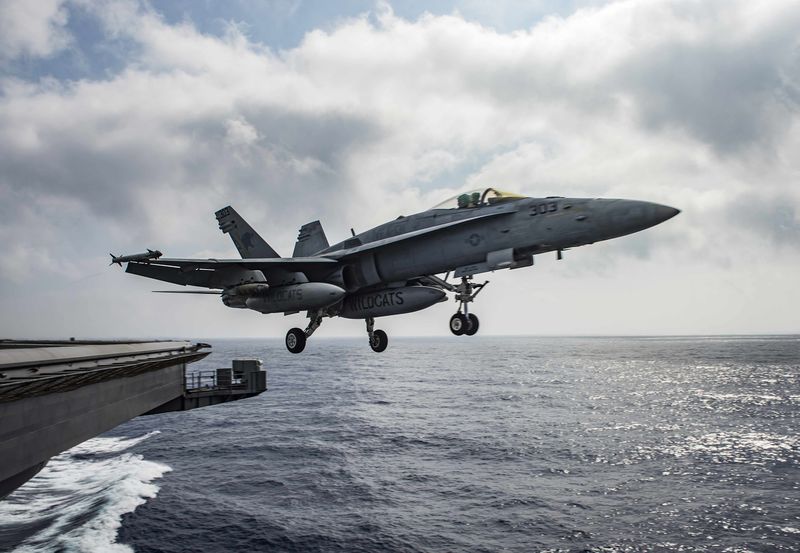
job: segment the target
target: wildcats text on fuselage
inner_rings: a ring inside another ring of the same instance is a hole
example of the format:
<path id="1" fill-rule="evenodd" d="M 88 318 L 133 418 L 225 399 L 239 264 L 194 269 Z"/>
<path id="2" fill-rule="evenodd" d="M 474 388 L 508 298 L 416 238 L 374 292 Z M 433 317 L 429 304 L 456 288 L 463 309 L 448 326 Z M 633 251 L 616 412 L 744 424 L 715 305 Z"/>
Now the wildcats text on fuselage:
<path id="1" fill-rule="evenodd" d="M 446 293 L 439 289 L 429 286 L 418 285 L 392 289 L 387 289 L 370 292 L 349 295 L 343 302 L 339 316 L 351 319 L 366 319 L 370 317 L 378 317 L 409 313 L 427 308 L 438 302 L 446 301 Z"/>

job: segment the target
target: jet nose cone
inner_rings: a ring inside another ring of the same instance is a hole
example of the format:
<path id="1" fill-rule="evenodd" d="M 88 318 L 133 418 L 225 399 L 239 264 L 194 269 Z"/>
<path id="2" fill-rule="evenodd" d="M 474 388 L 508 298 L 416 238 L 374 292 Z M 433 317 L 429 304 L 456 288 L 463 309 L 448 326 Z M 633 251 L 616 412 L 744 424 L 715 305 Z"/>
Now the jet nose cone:
<path id="1" fill-rule="evenodd" d="M 667 220 L 675 216 L 680 213 L 680 210 L 669 206 L 658 204 L 652 204 L 652 217 L 654 221 L 652 225 L 658 224 Z"/>
<path id="2" fill-rule="evenodd" d="M 677 215 L 680 211 L 669 206 L 649 202 L 633 200 L 594 200 L 605 215 L 599 228 L 600 232 L 606 237 L 605 239 L 629 234 L 643 230 L 659 224 Z"/>
<path id="3" fill-rule="evenodd" d="M 657 225 L 673 217 L 679 213 L 679 210 L 669 206 L 648 202 L 641 202 L 635 202 L 632 210 L 634 223 L 641 230 Z"/>

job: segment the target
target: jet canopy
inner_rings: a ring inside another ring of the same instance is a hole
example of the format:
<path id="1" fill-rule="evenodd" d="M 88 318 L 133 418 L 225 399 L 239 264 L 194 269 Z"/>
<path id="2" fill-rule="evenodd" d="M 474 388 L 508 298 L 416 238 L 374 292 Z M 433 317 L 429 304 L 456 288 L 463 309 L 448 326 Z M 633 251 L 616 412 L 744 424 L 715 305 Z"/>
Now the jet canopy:
<path id="1" fill-rule="evenodd" d="M 497 190 L 493 188 L 487 188 L 468 191 L 453 197 L 433 207 L 432 209 L 459 209 L 474 208 L 489 205 L 493 205 L 504 202 L 526 198 L 525 196 L 514 193 Z"/>

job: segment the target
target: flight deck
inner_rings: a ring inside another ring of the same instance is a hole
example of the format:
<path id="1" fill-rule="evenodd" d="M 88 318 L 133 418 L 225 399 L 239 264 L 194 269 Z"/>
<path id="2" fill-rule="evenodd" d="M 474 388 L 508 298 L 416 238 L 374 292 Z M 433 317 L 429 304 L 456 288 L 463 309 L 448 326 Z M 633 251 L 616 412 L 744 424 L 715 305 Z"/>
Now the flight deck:
<path id="1" fill-rule="evenodd" d="M 255 396 L 267 390 L 266 373 L 259 360 L 234 360 L 232 366 L 211 371 L 186 373 L 187 365 L 204 358 L 211 353 L 209 344 L 184 341 L 31 341 L 0 340 L 0 498 L 4 497 L 35 475 L 55 455 L 137 416 L 192 409 Z"/>

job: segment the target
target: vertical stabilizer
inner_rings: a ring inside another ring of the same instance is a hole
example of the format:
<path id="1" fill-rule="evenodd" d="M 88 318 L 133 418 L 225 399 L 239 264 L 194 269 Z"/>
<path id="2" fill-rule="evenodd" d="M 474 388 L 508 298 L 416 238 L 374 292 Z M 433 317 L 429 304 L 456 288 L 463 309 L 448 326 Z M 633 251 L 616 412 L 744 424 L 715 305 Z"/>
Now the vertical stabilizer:
<path id="1" fill-rule="evenodd" d="M 229 234 L 242 258 L 246 259 L 251 258 L 277 258 L 281 256 L 273 249 L 269 245 L 232 207 L 228 206 L 216 212 L 215 215 L 218 221 L 220 230 L 224 233 Z"/>
<path id="2" fill-rule="evenodd" d="M 299 232 L 298 238 L 294 250 L 293 257 L 307 257 L 317 253 L 329 247 L 329 244 L 319 221 L 313 221 L 302 226 Z"/>

